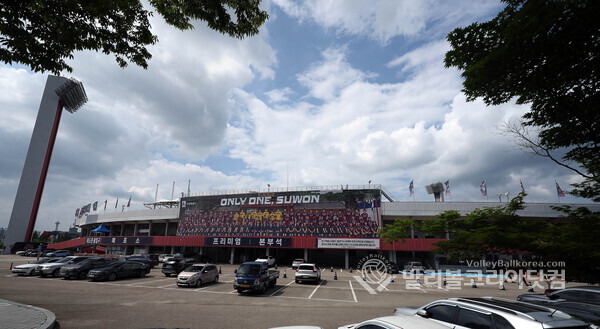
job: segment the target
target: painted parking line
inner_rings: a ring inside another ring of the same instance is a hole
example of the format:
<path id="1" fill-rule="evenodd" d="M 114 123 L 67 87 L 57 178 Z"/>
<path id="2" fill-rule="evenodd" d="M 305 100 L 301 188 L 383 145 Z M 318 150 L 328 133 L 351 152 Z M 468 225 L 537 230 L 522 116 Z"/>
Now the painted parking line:
<path id="1" fill-rule="evenodd" d="M 349 281 L 350 288 L 353 296 L 354 302 L 358 303 L 357 302 L 357 300 L 356 296 L 352 283 L 353 282 L 349 280 L 348 283 Z"/>
<path id="2" fill-rule="evenodd" d="M 309 296 L 308 299 L 311 299 L 312 297 L 318 289 L 320 286 L 321 288 L 321 286 L 324 281 L 322 280 L 321 280 L 318 285 L 312 292 Z"/>
<path id="3" fill-rule="evenodd" d="M 277 293 L 281 291 L 293 283 L 294 283 L 294 281 L 290 281 L 289 283 L 276 291 L 269 296 L 273 296 Z"/>
<path id="4" fill-rule="evenodd" d="M 138 282 L 126 285 L 129 286 L 140 285 L 153 283 L 158 282 L 163 282 L 169 280 L 173 280 L 172 278 L 170 279 L 165 279 L 150 281 L 146 281 Z"/>
<path id="5" fill-rule="evenodd" d="M 354 303 L 354 301 L 348 300 L 329 299 L 321 298 L 312 298 L 311 301 L 317 300 L 320 301 L 324 301 L 341 302 L 345 302 Z M 309 299 L 305 297 L 287 296 L 283 296 L 279 295 L 281 296 L 273 296 L 273 298 L 281 298 L 296 299 L 300 299 L 307 300 Z"/>

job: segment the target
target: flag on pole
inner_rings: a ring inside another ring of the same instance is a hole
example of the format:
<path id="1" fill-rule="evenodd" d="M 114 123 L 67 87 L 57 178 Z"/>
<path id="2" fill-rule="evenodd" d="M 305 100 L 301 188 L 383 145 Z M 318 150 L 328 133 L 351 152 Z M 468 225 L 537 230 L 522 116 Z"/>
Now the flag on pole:
<path id="1" fill-rule="evenodd" d="M 450 189 L 449 180 L 448 180 L 444 182 L 445 186 L 445 191 L 446 189 L 445 196 L 450 196 Z"/>
<path id="2" fill-rule="evenodd" d="M 93 211 L 97 211 L 97 209 L 98 201 L 97 201 L 93 203 Z"/>
<path id="3" fill-rule="evenodd" d="M 409 185 L 409 190 L 411 198 L 413 195 L 414 197 L 414 185 L 412 179 Z"/>
<path id="4" fill-rule="evenodd" d="M 115 206 L 115 209 L 117 209 L 118 203 L 118 198 L 117 198 Z"/>
<path id="5" fill-rule="evenodd" d="M 557 182 L 555 181 L 557 191 L 557 195 L 560 199 L 560 197 L 565 197 L 565 194 L 564 193 Z"/>
<path id="6" fill-rule="evenodd" d="M 79 217 L 79 213 L 80 209 L 78 208 L 75 213 L 75 217 Z"/>
<path id="7" fill-rule="evenodd" d="M 130 207 L 131 197 L 131 195 L 127 204 L 128 209 Z"/>
<path id="8" fill-rule="evenodd" d="M 106 210 L 107 204 L 107 200 L 105 200 L 104 209 L 105 210 Z"/>
<path id="9" fill-rule="evenodd" d="M 481 184 L 480 186 L 480 190 L 483 197 L 487 196 L 487 191 L 486 180 L 484 179 Z"/>
<path id="10" fill-rule="evenodd" d="M 520 184 L 522 192 L 523 193 L 525 193 L 525 189 L 522 181 L 520 178 Z"/>

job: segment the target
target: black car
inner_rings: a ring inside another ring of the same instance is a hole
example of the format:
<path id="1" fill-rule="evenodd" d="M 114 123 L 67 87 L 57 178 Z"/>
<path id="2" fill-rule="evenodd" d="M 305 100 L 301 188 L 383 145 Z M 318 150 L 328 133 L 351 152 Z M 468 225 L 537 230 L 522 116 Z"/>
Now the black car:
<path id="1" fill-rule="evenodd" d="M 66 279 L 75 278 L 82 279 L 86 279 L 89 271 L 93 269 L 104 267 L 118 260 L 114 258 L 108 258 L 92 257 L 94 258 L 89 258 L 79 263 L 70 265 L 64 266 L 60 269 L 60 276 Z"/>
<path id="2" fill-rule="evenodd" d="M 551 291 L 545 294 L 523 294 L 518 296 L 516 300 L 527 302 L 529 302 L 547 305 L 549 307 L 553 307 L 553 304 L 565 302 L 577 302 L 591 304 L 600 305 L 600 287 L 594 286 L 575 286 Z"/>
<path id="3" fill-rule="evenodd" d="M 171 258 L 164 262 L 162 269 L 162 273 L 168 277 L 172 275 L 176 275 L 188 267 L 199 261 L 193 258 Z"/>
<path id="4" fill-rule="evenodd" d="M 389 262 L 388 265 L 387 272 L 393 274 L 398 274 L 399 272 L 399 268 L 397 264 L 393 262 Z"/>
<path id="5" fill-rule="evenodd" d="M 89 270 L 87 278 L 93 281 L 97 281 L 104 280 L 113 281 L 118 278 L 135 277 L 144 277 L 150 270 L 149 266 L 141 262 L 133 261 L 116 261 L 105 267 Z"/>
<path id="6" fill-rule="evenodd" d="M 158 257 L 155 258 L 155 260 L 149 255 L 143 254 L 145 255 L 133 255 L 125 257 L 125 260 L 130 261 L 134 261 L 141 262 L 148 265 L 151 269 L 152 268 L 156 265 L 158 265 Z"/>

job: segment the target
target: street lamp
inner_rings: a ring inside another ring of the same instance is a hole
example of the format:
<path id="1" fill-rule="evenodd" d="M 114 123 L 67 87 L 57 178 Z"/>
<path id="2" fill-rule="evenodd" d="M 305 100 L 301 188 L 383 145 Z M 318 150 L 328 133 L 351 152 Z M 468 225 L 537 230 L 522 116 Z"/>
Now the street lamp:
<path id="1" fill-rule="evenodd" d="M 41 200 L 50 161 L 57 134 L 63 108 L 70 113 L 76 112 L 88 99 L 81 82 L 63 77 L 50 75 L 47 79 L 37 116 L 30 143 L 14 203 L 5 239 L 5 245 L 9 246 L 8 251 L 13 244 L 20 241 L 30 242 L 32 236 Z"/>
<path id="2" fill-rule="evenodd" d="M 270 184 L 267 184 L 268 188 L 268 192 L 270 192 Z"/>

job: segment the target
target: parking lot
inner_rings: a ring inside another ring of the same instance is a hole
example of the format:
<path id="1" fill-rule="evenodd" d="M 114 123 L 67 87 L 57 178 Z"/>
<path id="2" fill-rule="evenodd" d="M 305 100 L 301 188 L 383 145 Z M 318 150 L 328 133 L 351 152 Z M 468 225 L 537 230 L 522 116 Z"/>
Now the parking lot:
<path id="1" fill-rule="evenodd" d="M 160 270 L 160 266 L 153 269 L 146 277 L 105 282 L 92 282 L 85 280 L 65 280 L 61 278 L 21 277 L 11 274 L 8 268 L 34 260 L 18 256 L 2 255 L 0 259 L 0 298 L 44 308 L 54 312 L 62 328 L 265 328 L 292 325 L 316 325 L 325 328 L 334 328 L 380 316 L 391 315 L 396 306 L 419 306 L 434 300 L 452 297 L 495 296 L 515 299 L 517 295 L 528 292 L 514 283 L 505 283 L 505 290 L 500 290 L 498 278 L 476 278 L 474 288 L 471 278 L 448 278 L 445 286 L 442 277 L 421 275 L 408 277 L 394 275 L 394 281 L 381 284 L 369 284 L 370 278 L 354 271 L 323 269 L 321 284 L 295 284 L 294 273 L 289 267 L 279 267 L 280 275 L 276 286 L 262 295 L 250 293 L 238 294 L 233 288 L 233 282 L 235 265 L 220 265 L 221 273 L 218 283 L 206 284 L 199 288 L 178 288 L 173 277 L 165 277 Z M 536 287 L 538 293 L 543 290 Z"/>

